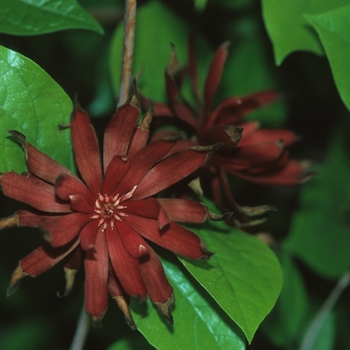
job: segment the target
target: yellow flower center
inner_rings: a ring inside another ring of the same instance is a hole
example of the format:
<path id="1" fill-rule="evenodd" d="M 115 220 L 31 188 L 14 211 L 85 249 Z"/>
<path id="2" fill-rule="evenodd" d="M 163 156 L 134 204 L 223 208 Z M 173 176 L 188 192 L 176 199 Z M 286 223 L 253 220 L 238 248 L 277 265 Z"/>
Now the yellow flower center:
<path id="1" fill-rule="evenodd" d="M 99 220 L 98 225 L 99 227 L 102 226 L 102 232 L 110 225 L 111 229 L 113 229 L 117 221 L 121 222 L 123 217 L 127 217 L 127 214 L 122 211 L 128 207 L 121 204 L 130 199 L 138 186 L 134 186 L 132 190 L 121 196 L 118 194 L 113 197 L 109 196 L 106 194 L 103 195 L 99 193 L 97 198 L 95 202 L 94 211 L 94 215 L 89 218 Z"/>

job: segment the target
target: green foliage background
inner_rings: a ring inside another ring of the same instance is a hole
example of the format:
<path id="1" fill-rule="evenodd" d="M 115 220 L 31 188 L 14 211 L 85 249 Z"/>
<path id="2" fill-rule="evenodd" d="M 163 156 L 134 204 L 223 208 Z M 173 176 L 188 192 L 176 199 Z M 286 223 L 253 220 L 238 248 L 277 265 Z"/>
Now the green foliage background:
<path id="1" fill-rule="evenodd" d="M 292 157 L 314 159 L 319 175 L 300 188 L 266 188 L 232 179 L 231 186 L 237 201 L 243 205 L 271 204 L 279 209 L 257 230 L 271 235 L 274 251 L 255 237 L 221 223 L 212 223 L 192 228 L 216 254 L 207 262 L 188 261 L 159 250 L 168 277 L 175 290 L 174 329 L 166 325 L 150 302 L 142 304 L 132 301 L 132 311 L 139 331 L 133 332 L 127 327 L 119 310 L 111 301 L 102 329 L 91 329 L 84 349 L 118 350 L 135 349 L 294 349 L 299 347 L 306 330 L 336 283 L 349 268 L 350 198 L 349 130 L 350 86 L 348 76 L 350 51 L 349 30 L 350 7 L 345 0 L 330 1 L 254 0 L 215 1 L 211 0 L 151 0 L 138 2 L 134 65 L 140 90 L 149 98 L 165 102 L 164 70 L 170 55 L 170 42 L 175 44 L 181 65 L 187 61 L 187 39 L 190 31 L 196 29 L 199 72 L 202 86 L 211 57 L 218 45 L 228 40 L 232 43 L 216 99 L 217 103 L 227 96 L 245 94 L 269 88 L 281 91 L 284 99 L 249 116 L 269 128 L 290 128 L 301 136 L 301 141 L 291 149 Z M 60 131 L 57 125 L 69 122 L 73 99 L 76 94 L 82 106 L 89 112 L 100 135 L 114 110 L 118 95 L 122 45 L 124 1 L 56 0 L 37 2 L 33 0 L 7 0 L 0 5 L 0 171 L 26 171 L 22 149 L 8 135 L 7 130 L 19 130 L 38 148 L 74 170 L 69 130 Z M 9 229 L 1 232 L 0 279 L 0 349 L 16 349 L 69 348 L 83 300 L 83 272 L 79 276 L 71 296 L 61 299 L 55 293 L 63 289 L 64 282 L 62 267 L 58 266 L 36 279 L 25 279 L 16 293 L 7 299 L 5 294 L 10 275 L 19 260 L 43 241 L 39 231 Z M 316 337 L 314 349 L 348 349 L 349 295 L 347 291 L 328 315 Z M 1 197 L 1 217 L 12 214 L 21 205 Z M 204 196 L 203 201 L 214 211 L 218 211 Z"/>

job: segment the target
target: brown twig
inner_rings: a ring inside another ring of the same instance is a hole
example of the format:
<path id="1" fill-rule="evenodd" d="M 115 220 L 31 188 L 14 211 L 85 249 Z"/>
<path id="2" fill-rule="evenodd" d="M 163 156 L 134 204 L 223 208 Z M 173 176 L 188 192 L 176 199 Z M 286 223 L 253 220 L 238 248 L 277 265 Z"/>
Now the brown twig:
<path id="1" fill-rule="evenodd" d="M 131 79 L 132 75 L 132 66 L 134 46 L 135 25 L 136 19 L 136 0 L 125 0 L 124 31 L 123 54 L 122 61 L 122 65 L 120 85 L 119 99 L 118 106 L 119 106 L 126 102 L 130 92 Z"/>

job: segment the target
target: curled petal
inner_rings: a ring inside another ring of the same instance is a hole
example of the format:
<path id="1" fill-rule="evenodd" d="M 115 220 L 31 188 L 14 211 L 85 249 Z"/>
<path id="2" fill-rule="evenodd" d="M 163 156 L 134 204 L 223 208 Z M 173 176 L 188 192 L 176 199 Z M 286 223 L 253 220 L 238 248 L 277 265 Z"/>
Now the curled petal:
<path id="1" fill-rule="evenodd" d="M 8 286 L 7 293 L 8 296 L 14 293 L 18 286 L 21 279 L 27 276 L 35 277 L 48 270 L 74 250 L 78 245 L 80 241 L 77 240 L 62 247 L 56 248 L 53 247 L 48 244 L 45 244 L 36 249 L 20 261 L 18 266 L 13 273 L 11 279 L 10 285 Z"/>
<path id="2" fill-rule="evenodd" d="M 126 293 L 132 296 L 142 298 L 140 299 L 145 299 L 147 295 L 147 290 L 142 278 L 138 259 L 133 258 L 126 249 L 120 237 L 121 235 L 119 231 L 119 223 L 117 223 L 112 231 L 109 226 L 105 231 L 109 255 L 112 266 L 117 277 Z"/>
<path id="3" fill-rule="evenodd" d="M 62 174 L 67 174 L 74 177 L 76 176 L 68 169 L 45 154 L 43 153 L 26 141 L 26 137 L 18 131 L 12 131 L 14 130 L 8 132 L 17 139 L 21 144 L 25 152 L 26 161 L 28 168 L 29 172 L 42 179 L 52 184 L 54 184 L 58 176 Z"/>
<path id="4" fill-rule="evenodd" d="M 127 102 L 116 110 L 105 131 L 104 138 L 104 158 L 103 162 L 105 171 L 114 156 L 118 155 L 123 156 L 127 155 L 129 146 L 140 111 L 140 103 L 138 95 L 136 91 L 136 87 L 134 87 L 131 95 Z"/>
<path id="5" fill-rule="evenodd" d="M 142 258 L 140 264 L 142 277 L 146 285 L 149 294 L 152 301 L 157 308 L 167 320 L 170 325 L 173 325 L 173 318 L 171 314 L 172 303 L 173 304 L 175 300 L 173 293 L 173 288 L 169 283 L 167 279 L 162 265 L 158 257 L 151 247 L 148 255 Z"/>
<path id="6" fill-rule="evenodd" d="M 109 267 L 108 254 L 105 235 L 103 231 L 100 229 L 97 234 L 94 251 L 90 250 L 86 252 L 84 263 L 85 271 L 85 307 L 87 312 L 92 318 L 95 325 L 99 325 L 107 309 L 108 297 L 108 271 Z"/>
<path id="7" fill-rule="evenodd" d="M 145 238 L 177 254 L 185 256 L 196 260 L 200 259 L 207 260 L 213 254 L 207 250 L 204 244 L 197 235 L 196 235 L 191 231 L 173 222 L 168 225 L 162 230 L 159 229 L 158 222 L 157 220 L 148 219 L 131 215 L 124 219 L 124 220 L 128 225 Z"/>
<path id="8" fill-rule="evenodd" d="M 65 203 L 56 196 L 53 186 L 41 180 L 33 175 L 29 177 L 17 174 L 13 172 L 5 173 L 1 178 L 0 181 L 4 194 L 9 197 L 29 205 L 38 210 L 55 213 L 67 213 L 71 212 L 69 204 Z"/>
<path id="9" fill-rule="evenodd" d="M 81 176 L 91 191 L 95 194 L 99 193 L 101 191 L 102 179 L 102 173 L 100 151 L 97 137 L 94 129 L 90 122 L 89 115 L 77 106 L 76 107 L 71 120 L 71 125 L 72 141 L 76 163 Z"/>
<path id="10" fill-rule="evenodd" d="M 276 129 L 278 130 L 259 129 L 247 137 L 244 130 L 244 136 L 240 142 L 239 146 L 246 146 L 256 144 L 276 142 L 276 141 L 283 140 L 284 146 L 289 146 L 299 139 L 293 132 L 288 130 Z M 245 131 L 245 126 L 243 124 L 243 126 Z"/>

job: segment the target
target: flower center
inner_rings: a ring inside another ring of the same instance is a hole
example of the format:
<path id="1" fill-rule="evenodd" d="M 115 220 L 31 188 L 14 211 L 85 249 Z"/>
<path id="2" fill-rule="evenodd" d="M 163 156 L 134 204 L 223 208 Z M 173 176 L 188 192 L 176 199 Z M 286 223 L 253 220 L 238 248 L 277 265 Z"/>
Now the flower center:
<path id="1" fill-rule="evenodd" d="M 134 186 L 132 190 L 121 196 L 118 194 L 113 197 L 109 196 L 106 194 L 103 195 L 99 193 L 97 198 L 95 202 L 94 211 L 94 215 L 89 218 L 92 219 L 99 219 L 98 226 L 102 226 L 102 232 L 107 228 L 108 224 L 110 225 L 112 230 L 114 227 L 117 220 L 121 222 L 123 217 L 127 217 L 127 214 L 122 211 L 128 207 L 121 204 L 130 199 L 138 186 Z"/>

